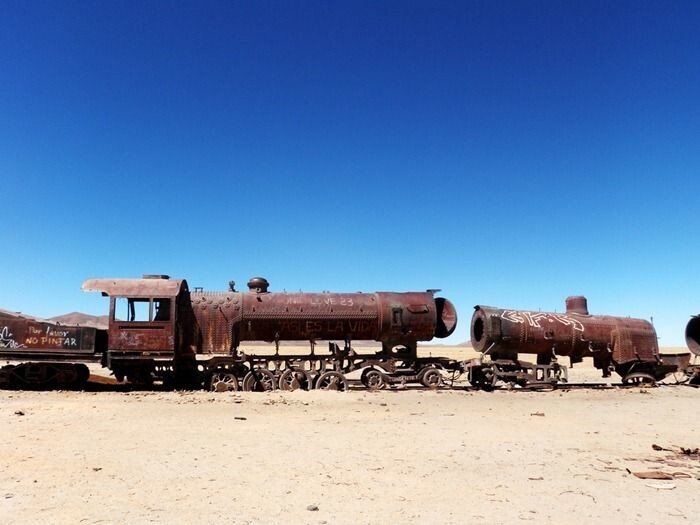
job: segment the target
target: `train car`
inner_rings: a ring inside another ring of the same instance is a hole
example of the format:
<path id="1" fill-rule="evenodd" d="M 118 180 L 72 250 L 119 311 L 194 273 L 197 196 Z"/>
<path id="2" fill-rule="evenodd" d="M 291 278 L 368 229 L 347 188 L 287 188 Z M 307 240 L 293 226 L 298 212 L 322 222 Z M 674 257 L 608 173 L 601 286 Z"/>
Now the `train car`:
<path id="1" fill-rule="evenodd" d="M 10 361 L 23 361 L 18 364 L 8 364 L 0 367 L 0 386 L 16 388 L 41 387 L 56 388 L 81 387 L 89 378 L 89 369 L 85 363 L 99 362 L 107 346 L 107 335 L 105 330 L 84 326 L 66 325 L 0 310 L 0 358 Z"/>
<path id="2" fill-rule="evenodd" d="M 448 359 L 417 357 L 417 342 L 449 336 L 455 329 L 457 318 L 454 307 L 447 299 L 434 297 L 435 291 L 399 293 L 303 293 L 269 292 L 269 283 L 263 278 L 251 278 L 246 292 L 239 292 L 231 285 L 228 291 L 206 292 L 200 289 L 190 291 L 186 281 L 157 275 L 136 279 L 90 279 L 83 284 L 84 291 L 98 291 L 110 298 L 109 343 L 103 362 L 120 380 L 126 378 L 133 382 L 172 381 L 180 385 L 203 383 L 213 390 L 257 390 L 311 388 L 346 390 L 348 383 L 347 374 L 362 369 L 361 382 L 369 388 L 382 388 L 390 384 L 415 382 L 433 388 L 442 384 L 442 370 L 459 370 L 459 365 Z M 305 356 L 280 354 L 280 341 L 308 341 L 310 350 Z M 274 345 L 274 353 L 255 355 L 240 351 L 241 342 L 264 341 Z M 378 352 L 367 356 L 356 352 L 352 343 L 359 340 L 379 341 L 383 348 Z M 329 352 L 321 354 L 315 351 L 316 342 L 329 341 Z"/>
<path id="3" fill-rule="evenodd" d="M 601 315 L 589 315 L 586 297 L 574 296 L 566 299 L 566 311 L 562 313 L 504 309 L 477 305 L 471 323 L 471 339 L 474 349 L 482 353 L 482 357 L 473 361 L 467 367 L 473 385 L 491 389 L 500 381 L 523 386 L 537 384 L 553 384 L 567 379 L 566 368 L 557 362 L 558 356 L 567 356 L 572 364 L 580 362 L 585 357 L 592 357 L 595 366 L 603 371 L 603 376 L 607 377 L 615 370 L 626 383 L 655 382 L 676 369 L 676 365 L 664 364 L 660 356 L 656 333 L 653 326 L 647 320 Z M 521 353 L 537 355 L 537 363 L 532 363 L 518 360 Z"/>

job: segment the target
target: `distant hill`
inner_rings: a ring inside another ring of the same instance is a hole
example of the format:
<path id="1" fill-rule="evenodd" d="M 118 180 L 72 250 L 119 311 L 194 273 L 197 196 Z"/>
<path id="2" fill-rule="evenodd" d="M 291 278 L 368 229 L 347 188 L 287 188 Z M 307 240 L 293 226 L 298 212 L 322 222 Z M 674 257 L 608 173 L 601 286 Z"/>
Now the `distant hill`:
<path id="1" fill-rule="evenodd" d="M 449 347 L 467 347 L 471 348 L 471 342 L 467 341 L 457 343 L 453 343 L 431 342 L 434 341 L 441 341 L 439 340 L 433 340 L 430 342 L 422 343 L 422 346 L 427 347 L 433 346 L 436 347 L 446 346 Z"/>
<path id="2" fill-rule="evenodd" d="M 15 312 L 6 310 L 0 308 L 0 319 L 27 319 L 39 322 L 59 323 L 65 325 L 91 327 L 101 329 L 107 329 L 108 325 L 108 315 L 97 316 L 86 314 L 79 312 L 72 312 L 67 314 L 61 315 L 46 319 L 20 312 Z"/>
<path id="3" fill-rule="evenodd" d="M 97 316 L 78 312 L 69 313 L 53 317 L 48 319 L 49 322 L 58 323 L 65 325 L 81 326 L 90 327 L 101 329 L 108 329 L 108 321 L 109 317 L 106 315 Z"/>

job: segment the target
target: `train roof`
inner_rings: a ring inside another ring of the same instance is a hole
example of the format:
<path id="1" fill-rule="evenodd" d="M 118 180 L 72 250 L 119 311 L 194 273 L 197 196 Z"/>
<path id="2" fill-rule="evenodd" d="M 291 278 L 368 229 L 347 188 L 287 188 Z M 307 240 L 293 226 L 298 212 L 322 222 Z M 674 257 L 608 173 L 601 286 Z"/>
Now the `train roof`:
<path id="1" fill-rule="evenodd" d="M 47 322 L 47 320 L 31 315 L 20 312 L 15 312 L 3 309 L 0 308 L 0 318 L 8 319 L 6 318 L 15 319 L 23 319 L 41 322 Z"/>
<path id="2" fill-rule="evenodd" d="M 82 285 L 82 290 L 88 292 L 98 291 L 107 296 L 138 297 L 150 298 L 153 297 L 174 297 L 178 295 L 181 290 L 187 291 L 187 282 L 183 279 L 155 278 L 97 278 L 86 280 Z"/>

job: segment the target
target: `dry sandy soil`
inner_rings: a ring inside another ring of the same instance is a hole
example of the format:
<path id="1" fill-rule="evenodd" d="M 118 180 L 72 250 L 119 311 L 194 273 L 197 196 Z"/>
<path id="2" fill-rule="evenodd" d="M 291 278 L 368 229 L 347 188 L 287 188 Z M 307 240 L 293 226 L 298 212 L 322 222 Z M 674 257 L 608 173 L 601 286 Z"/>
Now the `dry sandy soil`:
<path id="1" fill-rule="evenodd" d="M 0 523 L 489 523 L 698 523 L 700 519 L 700 457 L 680 454 L 678 447 L 700 447 L 700 432 L 696 426 L 700 394 L 697 388 L 663 386 L 656 388 L 616 388 L 544 392 L 400 391 L 303 392 L 279 393 L 135 392 L 104 391 L 92 392 L 0 392 Z M 677 475 L 672 481 L 644 480 L 627 472 L 658 470 Z M 589 365 L 573 369 L 572 379 L 599 381 L 599 375 Z M 653 443 L 671 450 L 653 450 Z"/>

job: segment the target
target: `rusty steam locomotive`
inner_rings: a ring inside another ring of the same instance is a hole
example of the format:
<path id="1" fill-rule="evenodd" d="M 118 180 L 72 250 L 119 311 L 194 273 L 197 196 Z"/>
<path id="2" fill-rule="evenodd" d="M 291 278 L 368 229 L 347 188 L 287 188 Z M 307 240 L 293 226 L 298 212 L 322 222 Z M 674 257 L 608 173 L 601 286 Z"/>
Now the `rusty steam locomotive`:
<path id="1" fill-rule="evenodd" d="M 269 284 L 263 277 L 250 279 L 247 292 L 236 291 L 232 282 L 224 292 L 189 291 L 187 281 L 155 275 L 137 279 L 88 279 L 81 288 L 86 291 L 97 291 L 110 298 L 108 329 L 60 326 L 27 319 L 4 320 L 7 343 L 0 351 L 0 356 L 29 360 L 19 365 L 9 365 L 0 369 L 0 382 L 13 385 L 81 385 L 88 377 L 87 361 L 98 360 L 119 379 L 144 384 L 158 381 L 194 387 L 205 385 L 213 390 L 258 390 L 310 388 L 344 390 L 348 387 L 347 374 L 361 370 L 361 382 L 372 389 L 395 383 L 418 383 L 433 388 L 441 385 L 443 369 L 457 369 L 456 363 L 446 359 L 417 357 L 417 342 L 450 336 L 456 327 L 457 317 L 452 302 L 435 296 L 435 291 L 400 293 L 275 293 L 268 290 Z M 249 355 L 239 349 L 240 343 L 249 341 L 264 341 L 274 344 L 275 353 Z M 279 351 L 282 341 L 308 341 L 310 351 L 304 355 L 285 355 Z M 352 345 L 358 339 L 381 342 L 381 351 L 371 354 L 359 354 Z M 329 352 L 316 352 L 316 341 L 329 340 Z"/>
<path id="2" fill-rule="evenodd" d="M 490 389 L 500 385 L 539 386 L 567 382 L 567 368 L 557 360 L 564 355 L 572 365 L 589 356 L 606 377 L 615 370 L 625 383 L 653 382 L 688 364 L 674 363 L 660 355 L 655 330 L 646 320 L 589 314 L 585 297 L 568 297 L 564 314 L 476 306 L 471 323 L 471 343 L 479 358 L 461 361 L 442 357 L 419 357 L 417 349 L 418 342 L 450 336 L 455 330 L 458 316 L 451 301 L 434 295 L 437 291 L 399 293 L 305 293 L 269 292 L 269 283 L 259 276 L 248 281 L 248 291 L 236 291 L 232 281 L 227 291 L 208 292 L 198 288 L 191 291 L 186 281 L 155 274 L 138 279 L 88 279 L 82 290 L 100 292 L 110 300 L 107 328 L 63 325 L 0 313 L 0 357 L 24 362 L 0 367 L 0 386 L 80 387 L 89 378 L 88 362 L 100 362 L 120 381 L 148 385 L 154 382 L 219 391 L 244 389 L 249 391 L 309 389 L 346 390 L 351 378 L 374 390 L 397 384 L 417 384 L 437 389 L 447 376 L 457 377 L 465 372 L 472 387 Z M 692 318 L 685 335 L 691 351 L 700 356 L 700 317 Z M 300 355 L 285 352 L 285 341 L 306 341 L 309 349 Z M 371 353 L 358 352 L 358 341 L 381 342 L 381 350 Z M 266 353 L 250 351 L 251 342 L 268 342 Z M 535 354 L 535 363 L 521 360 L 519 354 Z M 328 349 L 316 350 L 320 341 L 327 341 Z"/>
<path id="3" fill-rule="evenodd" d="M 605 378 L 615 371 L 622 377 L 624 383 L 654 382 L 677 370 L 677 364 L 665 364 L 660 355 L 655 329 L 649 321 L 639 319 L 589 314 L 586 298 L 581 296 L 567 297 L 565 313 L 523 311 L 476 305 L 471 324 L 471 339 L 473 348 L 481 353 L 482 357 L 472 360 L 469 366 L 470 383 L 488 389 L 503 381 L 514 384 L 543 383 L 566 381 L 568 370 L 557 361 L 559 356 L 567 356 L 571 364 L 581 362 L 584 357 L 592 357 L 594 366 L 602 370 Z M 536 364 L 519 360 L 519 353 L 536 354 Z"/>

